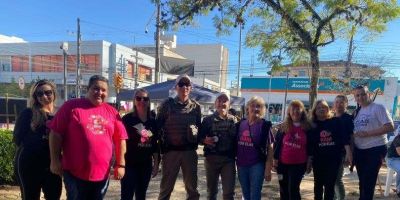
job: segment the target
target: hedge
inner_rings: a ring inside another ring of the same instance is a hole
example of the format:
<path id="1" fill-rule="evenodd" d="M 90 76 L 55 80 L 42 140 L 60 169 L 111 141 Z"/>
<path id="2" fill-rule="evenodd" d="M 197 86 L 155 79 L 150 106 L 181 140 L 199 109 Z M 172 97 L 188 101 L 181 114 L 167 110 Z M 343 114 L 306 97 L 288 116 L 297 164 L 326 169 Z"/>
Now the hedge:
<path id="1" fill-rule="evenodd" d="M 0 181 L 0 185 L 7 184 L 16 184 L 15 180 L 14 171 L 14 157 L 16 149 L 16 147 L 13 142 L 12 139 L 13 138 L 12 131 L 1 129 L 0 130 Z"/>

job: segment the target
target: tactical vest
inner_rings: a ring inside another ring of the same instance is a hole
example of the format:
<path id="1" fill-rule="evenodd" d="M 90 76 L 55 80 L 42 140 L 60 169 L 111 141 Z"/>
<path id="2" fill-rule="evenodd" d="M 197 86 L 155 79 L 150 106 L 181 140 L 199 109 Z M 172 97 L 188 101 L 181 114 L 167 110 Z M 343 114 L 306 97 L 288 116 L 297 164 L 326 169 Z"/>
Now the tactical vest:
<path id="1" fill-rule="evenodd" d="M 197 108 L 198 104 L 194 102 L 190 102 L 185 105 L 176 104 L 174 99 L 170 98 L 166 103 L 167 109 L 166 119 L 163 128 L 163 144 L 164 150 L 188 150 L 197 148 L 197 138 L 198 128 L 196 124 L 197 117 L 201 116 L 201 113 L 199 113 L 200 108 Z"/>
<path id="2" fill-rule="evenodd" d="M 212 121 L 211 130 L 211 134 L 208 136 L 216 136 L 218 137 L 218 141 L 216 143 L 215 147 L 213 147 L 206 145 L 205 150 L 206 148 L 207 153 L 215 154 L 219 154 L 233 156 L 235 155 L 236 139 L 236 122 L 233 115 L 228 115 L 228 119 L 224 120 L 215 119 L 217 118 L 214 114 Z"/>

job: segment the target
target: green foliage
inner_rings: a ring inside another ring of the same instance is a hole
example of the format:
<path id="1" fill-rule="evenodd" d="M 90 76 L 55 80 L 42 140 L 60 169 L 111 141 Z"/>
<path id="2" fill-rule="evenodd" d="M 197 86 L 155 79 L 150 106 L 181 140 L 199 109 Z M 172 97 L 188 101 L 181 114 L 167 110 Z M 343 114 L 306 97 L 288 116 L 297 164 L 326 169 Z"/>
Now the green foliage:
<path id="1" fill-rule="evenodd" d="M 194 0 L 157 0 L 161 3 L 163 12 L 162 19 L 165 28 L 172 24 L 179 24 L 184 26 L 191 25 L 197 15 L 215 14 L 213 22 L 218 34 L 229 34 L 231 30 L 241 24 L 250 27 L 246 39 L 246 44 L 250 47 L 262 47 L 259 56 L 259 60 L 275 66 L 279 59 L 288 58 L 293 61 L 298 60 L 300 56 L 305 56 L 304 50 L 307 52 L 316 47 L 322 47 L 334 41 L 338 38 L 348 38 L 348 35 L 353 35 L 358 31 L 370 34 L 380 33 L 385 30 L 387 23 L 400 16 L 400 8 L 396 0 L 379 1 L 377 0 L 349 0 L 345 1 L 331 0 L 320 0 L 316 1 L 302 0 L 284 0 L 280 1 L 272 0 L 204 0 L 200 1 Z M 310 55 L 305 57 L 310 59 Z"/>
<path id="2" fill-rule="evenodd" d="M 28 98 L 29 96 L 29 92 L 31 84 L 32 83 L 26 83 L 24 89 L 22 90 L 19 88 L 18 83 L 0 83 L 0 97 L 4 97 L 6 96 L 6 92 L 9 96 L 9 97 L 13 97 Z"/>
<path id="3" fill-rule="evenodd" d="M 179 24 L 185 26 L 190 25 L 195 16 L 214 13 L 218 16 L 213 18 L 217 33 L 228 34 L 232 28 L 245 25 L 250 27 L 246 37 L 246 46 L 251 47 L 260 47 L 259 60 L 269 64 L 274 68 L 282 65 L 282 60 L 289 59 L 293 63 L 300 62 L 308 58 L 312 67 L 310 93 L 310 105 L 317 99 L 317 87 L 319 75 L 319 49 L 333 42 L 340 37 L 345 38 L 352 37 L 358 31 L 370 34 L 380 33 L 384 31 L 388 22 L 400 17 L 400 7 L 396 0 L 270 0 L 158 0 L 162 6 L 162 22 L 165 28 L 172 24 Z M 209 13 L 217 7 L 218 11 Z"/>
<path id="4" fill-rule="evenodd" d="M 12 140 L 13 135 L 11 131 L 0 129 L 0 181 L 0 185 L 7 184 L 15 184 L 14 169 L 14 157 L 16 149 L 16 148 Z"/>

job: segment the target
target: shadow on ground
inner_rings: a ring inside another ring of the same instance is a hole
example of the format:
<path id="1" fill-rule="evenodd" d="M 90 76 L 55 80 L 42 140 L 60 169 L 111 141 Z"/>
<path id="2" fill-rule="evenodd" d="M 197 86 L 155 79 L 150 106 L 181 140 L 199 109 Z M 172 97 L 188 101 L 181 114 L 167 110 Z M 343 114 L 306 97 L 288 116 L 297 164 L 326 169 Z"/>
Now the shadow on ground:
<path id="1" fill-rule="evenodd" d="M 354 200 L 358 199 L 358 179 L 355 173 L 343 176 L 346 190 L 346 200 Z M 273 174 L 273 178 L 272 181 L 263 185 L 262 199 L 269 199 L 274 200 L 279 199 L 279 188 L 276 174 Z M 200 199 L 206 199 L 206 182 L 204 164 L 204 157 L 199 155 L 198 172 L 198 189 L 201 195 Z M 8 200 L 21 199 L 19 187 L 13 186 L 0 186 L 0 200 Z M 304 177 L 301 186 L 301 191 L 302 199 L 307 200 L 313 200 L 313 179 L 312 174 Z M 185 199 L 186 194 L 182 180 L 181 172 L 180 173 L 173 192 L 171 196 L 171 200 L 180 200 Z M 119 200 L 120 196 L 120 185 L 118 181 L 112 180 L 108 189 L 105 200 Z M 158 196 L 160 180 L 161 176 L 159 175 L 151 180 L 147 194 L 147 199 L 151 200 L 155 200 Z M 383 192 L 377 183 L 374 199 L 394 199 L 398 198 L 392 190 L 389 197 L 383 197 Z M 379 177 L 381 184 L 381 188 L 384 189 L 384 185 L 386 176 L 386 166 L 382 166 Z M 236 184 L 236 195 L 234 199 L 241 200 L 241 192 L 239 183 L 237 179 Z M 221 192 L 221 188 L 219 194 L 218 199 L 222 199 Z M 64 189 L 62 199 L 66 199 Z M 199 154 L 203 152 L 200 149 Z"/>

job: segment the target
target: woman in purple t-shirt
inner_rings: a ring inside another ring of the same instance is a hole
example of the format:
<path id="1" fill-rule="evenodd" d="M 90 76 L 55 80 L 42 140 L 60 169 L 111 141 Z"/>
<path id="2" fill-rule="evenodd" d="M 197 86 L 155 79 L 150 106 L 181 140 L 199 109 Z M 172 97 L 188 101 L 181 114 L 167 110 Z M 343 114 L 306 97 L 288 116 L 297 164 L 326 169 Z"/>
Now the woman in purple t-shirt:
<path id="1" fill-rule="evenodd" d="M 271 123 L 262 119 L 266 111 L 265 102 L 262 98 L 254 96 L 249 100 L 246 106 L 247 119 L 243 119 L 239 124 L 238 134 L 237 157 L 238 176 L 242 191 L 243 197 L 246 200 L 256 200 L 261 199 L 261 192 L 264 179 L 268 181 L 271 181 L 272 157 L 272 136 L 270 132 Z M 266 155 L 262 152 L 268 152 Z"/>

